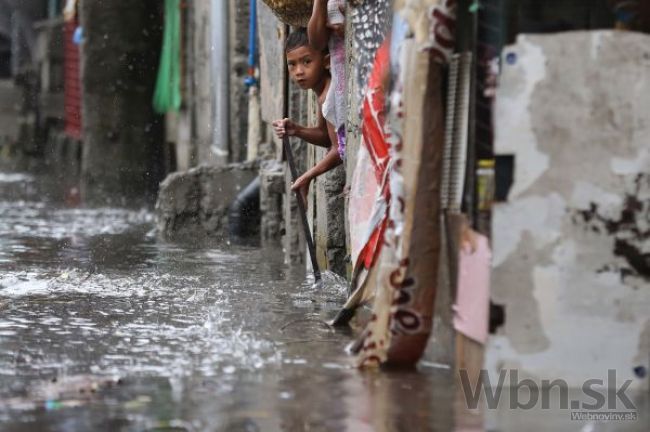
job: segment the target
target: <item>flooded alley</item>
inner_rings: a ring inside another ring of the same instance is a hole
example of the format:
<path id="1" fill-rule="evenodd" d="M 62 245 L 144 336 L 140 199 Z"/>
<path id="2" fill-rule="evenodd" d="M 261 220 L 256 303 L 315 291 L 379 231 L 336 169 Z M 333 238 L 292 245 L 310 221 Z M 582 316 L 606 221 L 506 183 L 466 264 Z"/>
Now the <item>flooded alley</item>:
<path id="1" fill-rule="evenodd" d="M 344 300 L 346 286 L 330 275 L 322 290 L 314 290 L 301 271 L 290 271 L 278 250 L 223 245 L 171 244 L 155 239 L 152 214 L 146 210 L 66 208 L 60 188 L 51 178 L 18 173 L 1 173 L 0 184 L 0 431 L 141 431 L 145 430 L 228 431 L 375 430 L 374 423 L 391 430 L 435 430 L 447 430 L 451 420 L 443 404 L 432 402 L 446 400 L 447 377 L 425 366 L 423 371 L 390 374 L 362 373 L 353 368 L 343 349 L 351 339 L 348 332 L 334 331 L 324 323 Z M 389 407 L 398 400 L 404 408 Z M 380 407 L 382 419 L 375 418 Z"/>
<path id="2" fill-rule="evenodd" d="M 648 395 L 634 396 L 641 417 L 636 422 L 612 423 L 574 422 L 561 410 L 509 410 L 505 399 L 496 410 L 469 410 L 448 367 L 424 359 L 414 370 L 358 370 L 345 350 L 356 332 L 330 328 L 326 323 L 345 300 L 346 283 L 326 272 L 322 289 L 315 289 L 300 270 L 285 265 L 280 250 L 222 244 L 183 244 L 162 242 L 154 232 L 153 216 L 147 209 L 103 208 L 70 208 L 62 198 L 67 194 L 51 176 L 4 172 L 0 174 L 0 432 L 144 431 L 281 432 L 323 431 L 380 432 L 423 431 L 508 431 L 539 424 L 541 430 L 593 431 L 645 431 L 648 423 Z"/>
<path id="3" fill-rule="evenodd" d="M 650 432 L 650 0 L 372 0 L 0 0 L 0 432 L 537 432 Z"/>

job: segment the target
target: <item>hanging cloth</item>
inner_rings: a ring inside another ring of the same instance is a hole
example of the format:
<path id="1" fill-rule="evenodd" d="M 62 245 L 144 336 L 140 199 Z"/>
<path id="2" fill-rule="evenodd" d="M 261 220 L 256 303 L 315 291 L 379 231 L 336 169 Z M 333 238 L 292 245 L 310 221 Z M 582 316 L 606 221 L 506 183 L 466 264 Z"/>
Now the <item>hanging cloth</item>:
<path id="1" fill-rule="evenodd" d="M 160 63 L 153 102 L 155 111 L 162 114 L 171 111 L 178 111 L 181 105 L 180 68 L 180 52 L 181 30 L 180 7 L 180 0 L 165 0 L 165 17 L 163 41 Z"/>

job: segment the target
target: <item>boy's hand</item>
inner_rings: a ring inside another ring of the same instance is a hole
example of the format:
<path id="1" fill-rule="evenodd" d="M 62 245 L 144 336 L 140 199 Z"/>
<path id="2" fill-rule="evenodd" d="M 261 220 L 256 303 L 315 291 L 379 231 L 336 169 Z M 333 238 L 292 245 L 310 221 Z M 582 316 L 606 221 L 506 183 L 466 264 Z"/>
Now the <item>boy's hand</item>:
<path id="1" fill-rule="evenodd" d="M 311 180 L 311 178 L 305 175 L 302 175 L 292 184 L 291 189 L 293 191 L 299 191 L 306 206 L 307 203 L 307 197 Z"/>
<path id="2" fill-rule="evenodd" d="M 286 119 L 278 120 L 274 121 L 272 124 L 277 137 L 283 139 L 285 135 L 288 136 L 295 136 L 296 132 L 296 125 L 288 118 L 284 118 Z"/>

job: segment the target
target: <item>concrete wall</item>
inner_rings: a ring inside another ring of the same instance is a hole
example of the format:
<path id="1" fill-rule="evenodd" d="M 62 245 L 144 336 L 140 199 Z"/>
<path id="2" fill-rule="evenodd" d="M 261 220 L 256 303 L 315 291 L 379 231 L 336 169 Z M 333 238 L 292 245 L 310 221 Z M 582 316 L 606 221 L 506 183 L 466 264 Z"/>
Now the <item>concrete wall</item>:
<path id="1" fill-rule="evenodd" d="M 275 16 L 266 4 L 258 0 L 258 23 L 260 82 L 261 113 L 262 121 L 269 126 L 271 122 L 284 116 L 286 104 L 285 88 L 284 84 L 287 77 L 287 70 L 285 62 L 277 59 L 283 59 L 284 53 L 284 42 L 286 38 L 287 28 Z M 272 134 L 267 134 L 267 140 L 271 147 L 272 156 L 281 161 L 282 155 L 282 143 Z"/>
<path id="2" fill-rule="evenodd" d="M 209 239 L 217 239 L 222 240 L 228 238 L 229 209 L 239 194 L 257 175 L 258 167 L 254 164 L 232 164 L 221 167 L 213 167 L 203 166 L 191 169 L 185 172 L 179 172 L 171 174 L 162 182 L 156 208 L 158 231 L 165 238 L 173 240 L 198 241 Z"/>
<path id="3" fill-rule="evenodd" d="M 246 148 L 248 121 L 248 102 L 247 89 L 244 83 L 248 67 L 249 15 L 249 1 L 229 0 L 230 28 L 230 63 L 229 67 L 231 80 L 230 93 L 230 160 L 234 162 L 246 159 Z"/>
<path id="4" fill-rule="evenodd" d="M 283 55 L 286 32 L 286 26 L 277 20 L 267 5 L 260 0 L 257 1 L 258 40 L 259 44 L 260 91 L 261 117 L 265 133 L 259 151 L 260 157 L 271 160 L 262 166 L 261 175 L 262 179 L 261 198 L 262 223 L 261 232 L 263 244 L 276 244 L 284 242 L 285 257 L 289 260 L 293 257 L 298 259 L 302 257 L 291 253 L 287 246 L 287 229 L 284 215 L 290 214 L 291 209 L 288 205 L 290 201 L 286 200 L 286 184 L 287 180 L 285 167 L 282 161 L 282 144 L 274 135 L 271 130 L 271 122 L 284 116 L 286 101 L 285 93 L 286 67 L 284 61 L 278 61 Z M 290 234 L 294 240 L 288 244 L 297 247 L 301 247 L 298 234 L 289 227 Z"/>
<path id="5" fill-rule="evenodd" d="M 516 45 L 506 48 L 496 105 L 496 155 L 514 155 L 514 181 L 506 202 L 495 205 L 493 224 L 494 257 L 493 300 L 505 305 L 506 325 L 489 341 L 486 364 L 494 377 L 500 368 L 520 368 L 520 374 L 545 379 L 561 378 L 578 387 L 588 378 L 606 379 L 608 369 L 617 369 L 619 382 L 632 378 L 634 386 L 648 388 L 648 378 L 641 379 L 634 371 L 638 367 L 650 368 L 650 242 L 650 156 L 648 142 L 650 135 L 650 36 L 620 32 L 578 32 L 545 36 L 520 36 Z"/>
<path id="6" fill-rule="evenodd" d="M 309 196 L 310 208 L 309 215 L 313 226 L 314 242 L 319 263 L 320 269 L 332 271 L 342 276 L 346 276 L 346 257 L 347 253 L 346 242 L 344 188 L 346 181 L 345 169 L 342 165 L 315 179 L 312 183 Z M 308 102 L 309 124 L 316 125 L 319 111 L 318 102 L 315 93 L 309 92 Z M 327 149 L 310 145 L 308 145 L 308 166 L 313 166 L 325 156 Z"/>
<path id="7" fill-rule="evenodd" d="M 15 118 L 19 115 L 19 111 L 22 96 L 21 91 L 14 85 L 12 81 L 6 80 L 0 80 L 0 145 L 3 149 L 3 153 L 9 151 L 9 145 L 14 144 L 18 136 L 18 126 Z"/>

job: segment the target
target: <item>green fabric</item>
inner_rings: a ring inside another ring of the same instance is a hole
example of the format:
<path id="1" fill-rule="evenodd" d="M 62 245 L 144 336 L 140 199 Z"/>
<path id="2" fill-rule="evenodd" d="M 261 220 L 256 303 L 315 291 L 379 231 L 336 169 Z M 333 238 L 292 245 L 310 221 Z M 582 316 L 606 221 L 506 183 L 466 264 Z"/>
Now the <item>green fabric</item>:
<path id="1" fill-rule="evenodd" d="M 162 114 L 171 111 L 179 111 L 181 104 L 181 94 L 180 81 L 181 77 L 180 56 L 181 29 L 180 4 L 180 0 L 165 0 L 165 17 L 163 42 L 159 68 L 153 103 L 155 111 Z"/>

